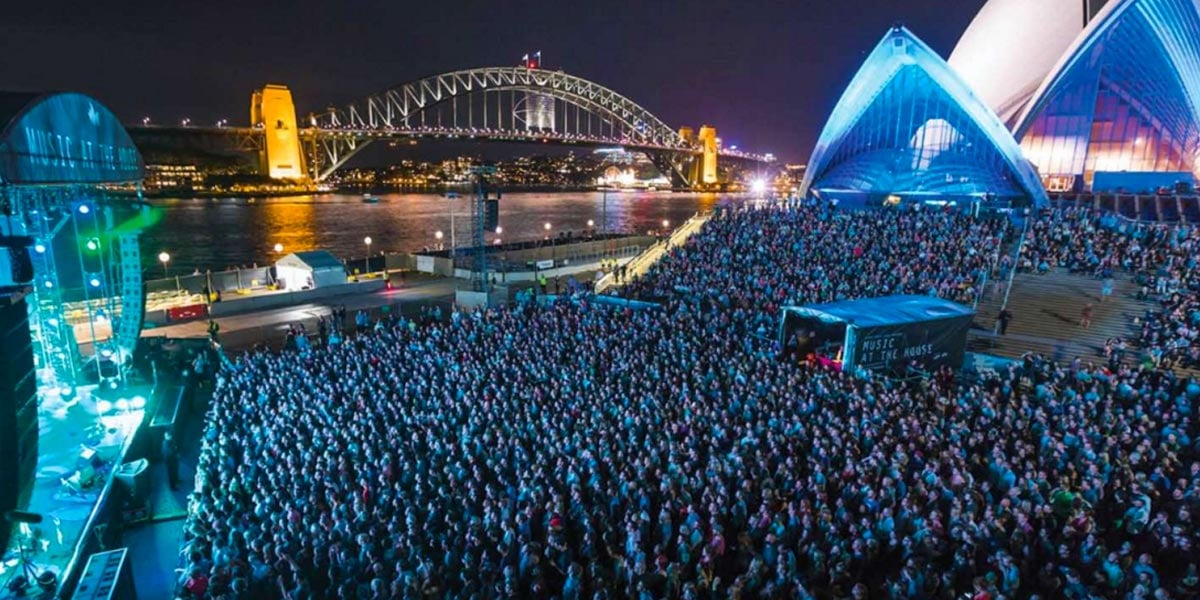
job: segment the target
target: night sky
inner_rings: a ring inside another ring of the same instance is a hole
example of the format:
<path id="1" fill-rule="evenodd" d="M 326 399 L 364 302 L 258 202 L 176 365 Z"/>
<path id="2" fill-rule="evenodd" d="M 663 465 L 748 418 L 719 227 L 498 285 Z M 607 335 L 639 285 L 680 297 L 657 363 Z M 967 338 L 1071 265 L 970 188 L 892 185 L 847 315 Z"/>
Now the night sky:
<path id="1" fill-rule="evenodd" d="M 301 114 L 351 100 L 415 78 L 461 68 L 516 64 L 526 51 L 542 50 L 545 65 L 601 83 L 640 103 L 671 126 L 713 124 L 726 142 L 754 151 L 771 151 L 788 161 L 805 161 L 827 115 L 863 58 L 892 24 L 903 22 L 945 57 L 984 0 L 799 0 L 788 2 L 647 1 L 623 3 L 594 1 L 508 2 L 301 0 L 295 2 L 136 0 L 91 3 L 11 0 L 0 15 L 0 90 L 76 90 L 96 96 L 129 123 L 148 115 L 159 122 L 188 116 L 198 123 L 227 118 L 234 124 L 246 124 L 252 89 L 270 81 L 291 87 Z"/>

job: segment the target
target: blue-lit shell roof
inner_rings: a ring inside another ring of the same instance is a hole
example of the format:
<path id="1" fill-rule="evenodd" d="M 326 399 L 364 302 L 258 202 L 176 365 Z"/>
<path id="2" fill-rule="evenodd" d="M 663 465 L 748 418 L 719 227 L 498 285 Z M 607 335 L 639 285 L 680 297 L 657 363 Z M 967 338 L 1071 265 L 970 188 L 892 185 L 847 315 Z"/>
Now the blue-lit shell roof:
<path id="1" fill-rule="evenodd" d="M 838 189 L 882 193 L 941 193 L 950 195 L 983 194 L 1029 198 L 1039 206 L 1048 201 L 1036 171 L 1025 159 L 1011 134 L 987 105 L 977 98 L 946 62 L 905 27 L 892 28 L 866 60 L 848 86 L 828 120 L 810 160 L 801 191 Z"/>

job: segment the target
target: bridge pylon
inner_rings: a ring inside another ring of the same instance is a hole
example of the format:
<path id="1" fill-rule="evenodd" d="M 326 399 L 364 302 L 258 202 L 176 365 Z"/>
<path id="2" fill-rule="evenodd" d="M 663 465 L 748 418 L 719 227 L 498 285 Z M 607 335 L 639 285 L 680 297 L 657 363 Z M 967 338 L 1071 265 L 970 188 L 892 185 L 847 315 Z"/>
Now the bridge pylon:
<path id="1" fill-rule="evenodd" d="M 310 179 L 306 166 L 295 109 L 290 90 L 286 86 L 269 84 L 252 93 L 250 126 L 263 129 L 265 140 L 259 151 L 260 173 L 273 179 L 306 182 Z"/>
<path id="2" fill-rule="evenodd" d="M 682 170 L 683 180 L 688 188 L 695 190 L 711 189 L 719 185 L 719 179 L 717 165 L 719 146 L 715 128 L 708 125 L 702 125 L 698 133 L 691 127 L 680 128 L 679 135 L 691 147 L 696 149 L 699 153 L 687 157 L 685 161 L 678 162 L 678 168 Z"/>

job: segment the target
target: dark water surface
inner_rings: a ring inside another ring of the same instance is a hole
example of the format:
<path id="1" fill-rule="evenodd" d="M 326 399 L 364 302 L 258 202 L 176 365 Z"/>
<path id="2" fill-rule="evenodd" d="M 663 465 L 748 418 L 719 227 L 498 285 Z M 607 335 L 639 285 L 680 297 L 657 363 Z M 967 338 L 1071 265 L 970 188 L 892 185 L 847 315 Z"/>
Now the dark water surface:
<path id="1" fill-rule="evenodd" d="M 286 252 L 325 248 L 341 258 L 363 257 L 368 252 L 363 238 L 372 237 L 371 254 L 383 251 L 415 251 L 436 245 L 435 231 L 443 231 L 443 244 L 451 245 L 450 200 L 435 194 L 379 194 L 379 204 L 363 203 L 361 195 L 333 194 L 271 198 L 167 199 L 150 201 L 164 213 L 161 222 L 143 234 L 142 254 L 151 265 L 161 251 L 169 252 L 171 274 L 187 274 L 198 268 L 224 269 L 229 266 L 271 263 L 277 256 L 273 248 L 278 242 Z M 544 223 L 551 223 L 551 233 L 586 230 L 588 219 L 594 220 L 597 231 L 603 231 L 604 194 L 600 192 L 505 193 L 500 203 L 501 235 L 488 234 L 489 244 L 497 237 L 509 242 L 544 238 Z M 660 192 L 607 193 L 607 226 L 609 231 L 642 232 L 661 228 L 664 219 L 675 227 L 699 211 L 742 202 L 741 196 Z M 464 197 L 454 201 L 456 238 L 459 246 L 469 244 L 471 233 L 469 200 Z"/>

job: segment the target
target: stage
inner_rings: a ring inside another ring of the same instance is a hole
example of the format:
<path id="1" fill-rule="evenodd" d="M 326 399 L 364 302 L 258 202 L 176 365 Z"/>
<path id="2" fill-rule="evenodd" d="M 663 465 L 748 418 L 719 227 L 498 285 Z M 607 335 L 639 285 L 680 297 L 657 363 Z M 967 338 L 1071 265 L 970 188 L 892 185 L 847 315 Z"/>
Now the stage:
<path id="1" fill-rule="evenodd" d="M 143 418 L 151 391 L 149 385 L 98 394 L 95 385 L 78 388 L 74 398 L 64 399 L 59 390 L 42 390 L 39 414 L 39 437 L 36 476 L 27 511 L 43 516 L 42 524 L 14 524 L 11 542 L 0 563 L 0 600 L 15 597 L 8 588 L 8 582 L 22 571 L 18 544 L 24 545 L 27 557 L 38 571 L 50 570 L 57 574 L 59 588 L 77 578 L 93 549 L 101 545 L 113 511 L 119 514 L 121 507 L 108 506 L 115 486 L 120 485 L 114 478 L 114 472 L 123 462 Z M 36 590 L 28 590 L 24 598 L 38 598 Z"/>

